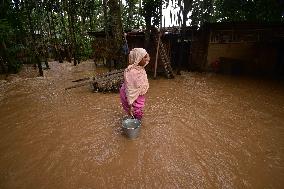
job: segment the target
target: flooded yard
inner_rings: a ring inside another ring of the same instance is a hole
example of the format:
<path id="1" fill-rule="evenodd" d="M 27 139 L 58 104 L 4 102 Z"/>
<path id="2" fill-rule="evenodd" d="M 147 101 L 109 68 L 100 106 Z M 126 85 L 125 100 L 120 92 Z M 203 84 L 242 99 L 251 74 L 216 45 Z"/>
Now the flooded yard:
<path id="1" fill-rule="evenodd" d="M 75 67 L 68 63 L 61 64 L 54 62 L 50 64 L 51 69 L 45 71 L 45 77 L 25 77 L 21 75 L 12 76 L 8 81 L 0 80 L 0 189 L 30 188 L 67 188 L 170 188 L 284 188 L 284 84 L 270 80 L 242 77 L 238 77 L 201 73 L 185 72 L 171 80 L 161 77 L 155 80 L 149 79 L 150 87 L 146 100 L 145 113 L 139 138 L 130 140 L 123 136 L 120 127 L 124 113 L 120 104 L 119 93 L 94 93 L 90 85 L 67 90 L 63 90 L 73 84 L 72 80 L 92 76 L 95 69 L 93 63 L 85 62 Z"/>

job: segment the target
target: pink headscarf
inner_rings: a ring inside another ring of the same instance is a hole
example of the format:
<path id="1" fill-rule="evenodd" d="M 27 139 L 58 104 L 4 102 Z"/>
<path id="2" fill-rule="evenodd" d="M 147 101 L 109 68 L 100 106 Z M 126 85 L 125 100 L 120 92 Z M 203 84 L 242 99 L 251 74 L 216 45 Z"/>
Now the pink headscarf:
<path id="1" fill-rule="evenodd" d="M 141 48 L 134 48 L 134 49 L 130 51 L 129 58 L 129 63 L 130 65 L 125 69 L 124 74 L 124 78 L 126 90 L 126 94 L 129 105 L 133 104 L 133 102 L 137 99 L 139 95 L 144 95 L 148 91 L 149 85 L 146 72 L 144 68 L 149 62 L 149 60 L 143 67 L 137 64 L 147 55 L 147 51 L 145 49 Z"/>

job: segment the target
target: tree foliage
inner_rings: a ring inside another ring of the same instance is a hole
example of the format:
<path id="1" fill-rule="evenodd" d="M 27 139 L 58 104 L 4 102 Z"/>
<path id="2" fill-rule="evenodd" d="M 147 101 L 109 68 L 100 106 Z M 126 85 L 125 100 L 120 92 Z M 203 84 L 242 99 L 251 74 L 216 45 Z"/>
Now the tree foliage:
<path id="1" fill-rule="evenodd" d="M 261 22 L 277 22 L 281 21 L 281 11 L 283 11 L 283 5 L 282 7 L 280 1 L 274 0 L 260 0 L 256 1 L 250 0 L 216 0 L 214 4 L 215 9 L 214 12 L 214 17 L 213 21 L 238 21 Z"/>
<path id="2" fill-rule="evenodd" d="M 180 26 L 185 27 L 188 22 L 193 26 L 199 26 L 207 22 L 241 21 L 258 22 L 276 22 L 283 21 L 283 1 L 279 0 L 125 0 L 125 4 L 121 4 L 121 0 L 29 0 L 5 0 L 0 2 L 0 70 L 15 72 L 23 62 L 27 63 L 29 62 L 34 63 L 50 57 L 60 60 L 67 58 L 70 62 L 72 58 L 75 66 L 81 59 L 88 58 L 92 52 L 91 46 L 92 38 L 86 33 L 89 31 L 100 31 L 104 30 L 108 33 L 110 32 L 114 34 L 115 46 L 117 48 L 122 45 L 122 37 L 123 30 L 130 30 L 140 28 L 146 28 L 148 31 L 151 26 L 159 27 L 161 22 L 162 14 L 162 7 L 174 7 L 178 10 L 175 14 L 171 11 L 170 18 L 165 19 L 171 19 Z"/>
<path id="3" fill-rule="evenodd" d="M 179 12 L 171 17 L 181 25 L 188 19 L 190 21 L 190 25 L 194 26 L 195 25 L 199 26 L 207 22 L 219 22 L 223 21 L 232 22 L 237 22 L 241 21 L 250 22 L 278 22 L 283 21 L 282 14 L 284 10 L 283 1 L 279 0 L 216 0 L 167 0 L 166 3 L 167 6 L 174 4 L 174 7 L 179 7 Z"/>
<path id="4" fill-rule="evenodd" d="M 143 18 L 141 15 L 142 8 L 141 5 L 143 3 L 139 2 L 142 0 L 125 0 L 126 4 L 124 5 L 122 5 L 122 18 L 124 30 L 128 31 L 129 30 L 137 29 L 141 27 L 146 24 L 145 23 Z"/>

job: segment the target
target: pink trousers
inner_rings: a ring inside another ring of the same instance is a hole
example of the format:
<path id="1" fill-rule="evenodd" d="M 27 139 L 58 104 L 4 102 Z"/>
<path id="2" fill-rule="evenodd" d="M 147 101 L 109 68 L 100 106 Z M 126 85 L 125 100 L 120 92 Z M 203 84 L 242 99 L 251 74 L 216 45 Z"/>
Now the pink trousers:
<path id="1" fill-rule="evenodd" d="M 133 114 L 135 118 L 141 120 L 143 115 L 143 109 L 145 105 L 145 95 L 139 95 L 137 99 L 136 99 L 132 105 L 133 109 Z M 123 109 L 129 114 L 129 109 L 130 107 L 128 103 L 126 94 L 125 90 L 125 86 L 123 83 L 120 89 L 120 97 Z"/>

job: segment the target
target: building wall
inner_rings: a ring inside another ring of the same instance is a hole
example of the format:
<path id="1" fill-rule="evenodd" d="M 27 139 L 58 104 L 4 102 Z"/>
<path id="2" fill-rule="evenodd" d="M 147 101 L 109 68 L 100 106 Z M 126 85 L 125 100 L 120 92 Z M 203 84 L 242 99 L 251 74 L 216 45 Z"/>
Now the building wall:
<path id="1" fill-rule="evenodd" d="M 277 52 L 276 48 L 271 45 L 267 44 L 247 43 L 223 43 L 225 44 L 217 43 L 209 43 L 208 48 L 207 65 L 207 69 L 211 70 L 210 69 L 213 62 L 220 59 L 220 57 L 223 57 L 235 60 L 242 64 L 243 72 L 248 73 L 272 73 L 277 60 Z"/>

